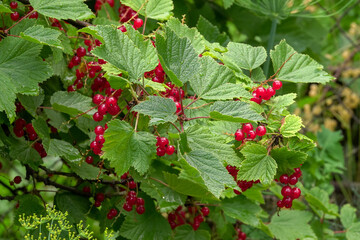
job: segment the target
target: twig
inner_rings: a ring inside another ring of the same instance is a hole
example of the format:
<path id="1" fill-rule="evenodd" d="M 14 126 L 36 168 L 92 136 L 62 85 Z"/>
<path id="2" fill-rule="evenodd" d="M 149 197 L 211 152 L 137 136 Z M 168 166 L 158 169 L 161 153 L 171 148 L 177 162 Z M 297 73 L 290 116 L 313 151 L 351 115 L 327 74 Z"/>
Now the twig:
<path id="1" fill-rule="evenodd" d="M 170 188 L 170 186 L 164 182 L 158 179 L 151 177 L 149 178 L 160 183 L 164 185 L 165 186 Z"/>

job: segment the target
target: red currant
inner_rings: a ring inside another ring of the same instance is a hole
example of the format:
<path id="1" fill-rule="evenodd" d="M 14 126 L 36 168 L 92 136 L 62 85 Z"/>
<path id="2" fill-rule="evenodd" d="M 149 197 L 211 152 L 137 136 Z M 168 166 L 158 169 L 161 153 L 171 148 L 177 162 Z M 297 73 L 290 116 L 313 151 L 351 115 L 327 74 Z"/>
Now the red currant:
<path id="1" fill-rule="evenodd" d="M 290 186 L 284 186 L 281 191 L 281 193 L 284 197 L 291 196 L 292 190 Z"/>
<path id="2" fill-rule="evenodd" d="M 260 136 L 264 136 L 266 134 L 266 130 L 265 126 L 258 126 L 256 130 L 256 135 Z"/>
<path id="3" fill-rule="evenodd" d="M 294 200 L 295 199 L 299 198 L 301 194 L 301 190 L 298 188 L 296 187 L 292 189 L 292 193 L 291 196 Z"/>
<path id="4" fill-rule="evenodd" d="M 280 182 L 284 184 L 288 184 L 289 180 L 289 176 L 286 174 L 284 174 L 280 176 Z"/>
<path id="5" fill-rule="evenodd" d="M 98 112 L 96 112 L 93 116 L 93 120 L 97 122 L 98 122 L 102 121 L 104 116 L 102 115 Z"/>
<path id="6" fill-rule="evenodd" d="M 13 181 L 14 181 L 15 184 L 17 184 L 21 183 L 22 179 L 20 176 L 16 176 Z"/>
<path id="7" fill-rule="evenodd" d="M 236 141 L 240 141 L 244 140 L 245 136 L 244 132 L 240 129 L 238 129 L 235 133 L 235 139 Z"/>
<path id="8" fill-rule="evenodd" d="M 96 135 L 103 135 L 105 131 L 103 127 L 99 125 L 100 126 L 96 126 L 94 131 Z"/>
<path id="9" fill-rule="evenodd" d="M 94 160 L 92 156 L 87 156 L 85 160 L 87 162 L 85 163 L 92 164 Z"/>
<path id="10" fill-rule="evenodd" d="M 139 205 L 138 207 L 137 205 L 136 212 L 140 215 L 142 215 L 145 211 L 145 207 L 143 205 Z"/>
<path id="11" fill-rule="evenodd" d="M 97 193 L 95 197 L 95 200 L 101 202 L 103 202 L 105 200 L 105 196 L 104 193 Z"/>
<path id="12" fill-rule="evenodd" d="M 166 154 L 171 155 L 174 153 L 175 149 L 175 147 L 171 145 L 168 145 L 166 148 Z"/>
<path id="13" fill-rule="evenodd" d="M 77 56 L 82 57 L 84 57 L 86 54 L 86 49 L 83 47 L 79 47 L 76 51 Z"/>
<path id="14" fill-rule="evenodd" d="M 166 151 L 166 150 L 167 149 L 158 147 L 157 150 L 157 155 L 160 156 L 160 157 L 165 155 Z"/>
<path id="15" fill-rule="evenodd" d="M 93 98 L 92 100 L 94 104 L 98 105 L 102 103 L 104 99 L 104 96 L 100 94 L 96 94 Z"/>
<path id="16" fill-rule="evenodd" d="M 289 184 L 291 185 L 295 185 L 298 181 L 298 177 L 294 174 L 290 176 L 289 180 Z"/>
<path id="17" fill-rule="evenodd" d="M 136 189 L 137 185 L 135 182 L 136 181 L 132 181 L 128 182 L 128 187 L 131 189 Z"/>
<path id="18" fill-rule="evenodd" d="M 144 199 L 142 198 L 137 198 L 137 199 L 136 205 L 140 206 L 138 205 L 144 205 L 145 203 Z"/>
<path id="19" fill-rule="evenodd" d="M 142 26 L 143 24 L 143 20 L 139 18 L 138 18 L 134 20 L 134 25 L 133 25 L 135 30 L 136 30 Z"/>
<path id="20" fill-rule="evenodd" d="M 10 3 L 10 6 L 12 9 L 16 9 L 18 7 L 18 3 L 14 1 Z"/>
<path id="21" fill-rule="evenodd" d="M 282 85 L 282 82 L 278 80 L 274 80 L 276 81 L 273 81 L 273 88 L 274 90 L 278 90 L 281 89 Z"/>
<path id="22" fill-rule="evenodd" d="M 251 123 L 245 123 L 242 128 L 242 129 L 244 133 L 248 133 L 249 131 L 253 130 L 253 127 Z"/>
<path id="23" fill-rule="evenodd" d="M 10 14 L 10 17 L 12 21 L 17 21 L 18 20 L 20 16 L 18 12 L 14 12 Z"/>
<path id="24" fill-rule="evenodd" d="M 210 211 L 208 207 L 203 207 L 201 210 L 202 213 L 205 217 L 209 215 Z"/>

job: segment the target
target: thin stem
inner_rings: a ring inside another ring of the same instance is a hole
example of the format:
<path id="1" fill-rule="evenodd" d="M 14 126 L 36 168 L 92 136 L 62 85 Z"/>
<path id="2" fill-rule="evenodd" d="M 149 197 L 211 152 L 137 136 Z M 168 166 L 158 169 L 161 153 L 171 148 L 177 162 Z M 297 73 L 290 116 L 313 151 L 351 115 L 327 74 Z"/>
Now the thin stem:
<path id="1" fill-rule="evenodd" d="M 181 131 L 174 123 L 170 122 L 178 131 L 180 134 L 181 132 Z"/>
<path id="2" fill-rule="evenodd" d="M 31 11 L 23 17 L 18 21 L 11 26 L 3 32 L 5 32 L 7 35 L 8 31 L 18 24 L 23 20 L 29 16 L 35 11 L 33 10 Z"/>
<path id="3" fill-rule="evenodd" d="M 134 130 L 136 133 L 138 124 L 139 118 L 139 114 L 137 114 L 136 119 Z"/>
<path id="4" fill-rule="evenodd" d="M 147 21 L 147 17 L 145 17 L 143 27 L 142 35 L 144 35 Z"/>
<path id="5" fill-rule="evenodd" d="M 160 183 L 164 185 L 165 186 L 170 188 L 170 186 L 164 182 L 158 179 L 151 177 L 149 178 Z"/>
<path id="6" fill-rule="evenodd" d="M 269 54 L 271 49 L 273 48 L 275 40 L 277 25 L 277 19 L 276 19 L 275 17 L 272 21 L 271 29 L 269 38 L 267 48 L 267 58 L 266 62 L 264 66 L 264 72 L 265 76 L 268 76 L 269 72 L 270 62 L 270 56 Z"/>
<path id="7" fill-rule="evenodd" d="M 194 103 L 200 99 L 198 98 L 195 99 L 182 109 L 186 110 L 184 109 L 186 109 Z"/>

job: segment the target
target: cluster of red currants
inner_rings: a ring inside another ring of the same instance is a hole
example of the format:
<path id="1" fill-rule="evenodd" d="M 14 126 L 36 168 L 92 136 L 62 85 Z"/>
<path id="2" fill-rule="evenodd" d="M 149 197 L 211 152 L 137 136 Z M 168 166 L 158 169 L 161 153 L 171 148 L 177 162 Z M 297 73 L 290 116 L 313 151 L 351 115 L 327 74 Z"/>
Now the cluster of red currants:
<path id="1" fill-rule="evenodd" d="M 160 156 L 164 156 L 165 154 L 172 155 L 174 153 L 175 149 L 176 148 L 172 145 L 169 145 L 169 140 L 165 137 L 157 137 L 157 141 L 156 146 L 158 147 L 157 150 L 157 155 Z"/>
<path id="2" fill-rule="evenodd" d="M 294 171 L 295 171 L 290 177 L 286 174 L 281 175 L 279 179 L 280 183 L 284 184 L 286 185 L 282 187 L 281 193 L 283 197 L 283 199 L 278 201 L 276 205 L 280 208 L 286 207 L 284 208 L 291 208 L 292 206 L 292 201 L 295 199 L 299 198 L 301 194 L 301 190 L 296 187 L 292 188 L 288 185 L 295 185 L 298 181 L 302 174 L 300 168 L 295 168 Z"/>
<path id="3" fill-rule="evenodd" d="M 170 82 L 167 82 L 166 84 L 169 88 L 164 92 L 162 92 L 163 96 L 173 100 L 175 102 L 176 108 L 176 114 L 180 114 L 182 111 L 182 107 L 180 101 L 182 99 L 185 97 L 185 94 L 182 88 L 175 87 L 175 85 Z"/>
<path id="4" fill-rule="evenodd" d="M 97 0 L 95 3 L 95 7 L 94 7 L 96 11 L 102 10 L 101 9 L 102 5 L 106 3 L 106 2 L 112 7 L 114 7 L 114 3 L 115 4 L 114 0 Z"/>
<path id="5" fill-rule="evenodd" d="M 237 180 L 238 168 L 237 170 L 235 166 L 227 165 L 226 168 L 230 175 L 233 176 L 234 180 L 238 183 L 237 184 L 241 190 L 243 192 L 252 187 L 254 183 L 255 184 L 260 183 L 260 180 L 252 181 L 241 180 Z M 242 193 L 235 189 L 234 188 L 234 193 L 238 195 Z"/>
<path id="6" fill-rule="evenodd" d="M 105 140 L 103 135 L 108 126 L 106 124 L 104 129 L 101 125 L 97 126 L 96 126 L 94 131 L 96 135 L 95 140 L 91 142 L 90 147 L 92 150 L 94 154 L 99 155 L 101 154 L 102 148 L 105 141 Z M 93 162 L 93 158 L 92 156 L 88 156 L 86 159 L 86 161 L 87 163 L 92 164 Z"/>
<path id="7" fill-rule="evenodd" d="M 51 25 L 52 27 L 56 27 L 61 31 L 65 31 L 61 24 L 59 20 L 55 18 L 51 18 L 49 19 L 52 23 Z"/>
<path id="8" fill-rule="evenodd" d="M 105 194 L 100 192 L 101 193 L 97 193 L 95 196 L 95 200 L 94 205 L 96 207 L 100 207 L 102 203 L 105 199 Z"/>
<path id="9" fill-rule="evenodd" d="M 274 80 L 273 82 L 273 86 L 272 87 L 268 87 L 267 89 L 261 86 L 254 90 L 252 94 L 253 96 L 252 100 L 251 98 L 250 100 L 259 104 L 261 104 L 262 100 L 268 100 L 275 95 L 277 89 L 278 91 L 282 86 L 282 82 L 278 80 Z"/>
<path id="10" fill-rule="evenodd" d="M 246 240 L 247 236 L 246 233 L 241 231 L 242 230 L 238 228 L 236 229 L 237 233 L 237 240 Z"/>
<path id="11" fill-rule="evenodd" d="M 161 63 L 159 62 L 157 67 L 151 71 L 147 72 L 144 73 L 144 77 L 147 78 L 151 78 L 153 82 L 162 83 L 164 83 L 165 79 L 165 73 L 162 66 L 161 67 Z M 155 45 L 154 46 L 155 48 Z"/>
<path id="12" fill-rule="evenodd" d="M 11 13 L 10 16 L 11 20 L 13 21 L 17 21 L 19 19 L 20 15 L 19 13 L 15 11 L 16 12 Z M 12 1 L 10 4 L 10 8 L 15 9 L 17 9 L 18 5 L 19 4 L 15 1 Z M 38 18 L 38 14 L 36 11 L 30 14 L 29 19 L 36 19 Z M 31 6 L 29 6 L 28 14 L 29 13 L 32 11 L 33 11 L 33 7 Z"/>
<path id="13" fill-rule="evenodd" d="M 140 215 L 144 213 L 145 211 L 144 203 L 145 205 L 145 203 L 143 198 L 139 198 L 137 197 L 137 193 L 134 191 L 132 190 L 128 192 L 126 196 L 126 201 L 123 206 L 123 208 L 124 210 L 129 212 L 132 211 L 134 205 L 135 206 L 136 204 L 136 212 Z"/>
<path id="14" fill-rule="evenodd" d="M 209 215 L 210 211 L 208 207 L 202 207 L 198 212 L 198 208 L 194 206 L 189 206 L 187 209 L 190 216 L 186 219 L 186 212 L 184 211 L 182 206 L 180 206 L 173 212 L 168 214 L 168 221 L 172 229 L 174 229 L 179 226 L 183 225 L 187 223 L 191 225 L 195 231 L 199 228 L 200 224 L 205 221 L 204 217 L 206 217 Z"/>
<path id="15" fill-rule="evenodd" d="M 255 131 L 253 129 L 253 125 L 250 123 L 246 123 L 242 125 L 242 129 L 238 129 L 235 133 L 235 140 L 238 141 L 249 140 L 253 140 L 257 137 L 255 136 L 264 136 L 266 133 L 266 127 L 261 125 L 257 127 Z"/>
<path id="16" fill-rule="evenodd" d="M 110 96 L 108 96 L 104 97 L 104 96 L 100 94 L 96 94 L 93 98 L 93 103 L 99 106 L 97 108 L 98 111 L 94 113 L 93 118 L 94 121 L 99 122 L 103 120 L 104 116 L 108 113 L 113 116 L 117 115 L 120 111 L 120 109 L 118 105 L 118 98 L 119 98 L 121 94 L 121 90 L 115 90 L 117 91 L 113 94 L 112 92 Z"/>
<path id="17" fill-rule="evenodd" d="M 115 217 L 116 217 L 118 213 L 117 209 L 113 208 L 111 209 L 110 209 L 107 215 L 107 219 L 111 220 Z"/>

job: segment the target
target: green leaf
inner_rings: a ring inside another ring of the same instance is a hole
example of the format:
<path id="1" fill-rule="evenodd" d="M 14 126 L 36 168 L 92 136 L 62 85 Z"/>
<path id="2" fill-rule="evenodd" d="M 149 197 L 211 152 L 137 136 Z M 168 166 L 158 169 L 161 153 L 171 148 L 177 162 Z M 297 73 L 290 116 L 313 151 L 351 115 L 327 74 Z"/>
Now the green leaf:
<path id="1" fill-rule="evenodd" d="M 161 92 L 166 91 L 167 88 L 165 84 L 163 83 L 158 83 L 151 80 L 145 79 L 144 78 L 144 83 L 145 87 L 147 87 L 151 88 L 156 91 Z"/>
<path id="2" fill-rule="evenodd" d="M 214 103 L 215 104 L 211 106 L 210 111 L 210 116 L 215 119 L 233 122 L 239 122 L 243 123 L 248 122 L 252 122 L 261 121 L 265 119 L 259 114 L 253 110 L 250 104 L 244 102 L 238 101 L 219 101 Z"/>
<path id="3" fill-rule="evenodd" d="M 0 111 L 6 110 L 5 111 L 11 123 L 15 118 L 15 107 L 14 103 L 16 98 L 16 94 L 20 93 L 26 95 L 39 95 L 39 88 L 38 84 L 44 81 L 52 75 L 52 71 L 48 64 L 42 60 L 39 56 L 42 46 L 27 41 L 19 38 L 11 37 L 7 37 L 0 42 L 0 52 L 2 53 L 0 56 L 0 88 L 3 93 L 0 100 Z"/>
<path id="4" fill-rule="evenodd" d="M 11 9 L 10 9 L 5 5 L 1 2 L 0 3 L 0 13 L 12 13 Z"/>
<path id="5" fill-rule="evenodd" d="M 39 106 L 43 103 L 45 97 L 43 92 L 42 90 L 38 96 L 30 96 L 19 94 L 17 96 L 23 107 L 34 117 L 36 116 L 36 111 Z"/>
<path id="6" fill-rule="evenodd" d="M 243 161 L 238 173 L 238 179 L 245 180 L 249 181 L 254 180 L 254 181 L 259 180 L 263 183 L 267 184 L 272 182 L 276 173 L 277 165 L 276 161 L 272 157 L 268 155 L 266 147 L 258 144 L 248 144 L 240 151 L 245 157 L 245 161 Z"/>
<path id="7" fill-rule="evenodd" d="M 81 156 L 79 150 L 77 149 L 69 143 L 65 141 L 57 139 L 51 139 L 50 142 L 48 152 L 49 156 L 50 155 L 56 156 L 63 157 L 67 160 L 71 162 L 78 162 L 81 160 Z"/>
<path id="8" fill-rule="evenodd" d="M 210 152 L 216 156 L 220 160 L 225 163 L 235 166 L 240 166 L 240 162 L 241 162 L 240 158 L 236 154 L 232 144 L 227 144 L 226 140 L 226 136 L 214 133 L 213 134 L 208 127 L 204 126 L 195 125 L 186 129 L 187 139 L 189 144 L 193 150 L 202 150 Z"/>
<path id="9" fill-rule="evenodd" d="M 221 34 L 217 26 L 213 25 L 212 23 L 202 16 L 200 14 L 200 16 L 197 23 L 197 28 L 200 33 L 207 41 L 212 42 L 210 43 L 217 42 L 221 44 L 221 45 L 229 41 L 229 37 L 224 33 Z"/>
<path id="10" fill-rule="evenodd" d="M 356 208 L 352 207 L 350 204 L 346 204 L 341 208 L 340 215 L 340 219 L 343 226 L 347 229 L 351 227 L 351 225 L 353 225 L 356 220 Z"/>
<path id="11" fill-rule="evenodd" d="M 194 182 L 187 179 L 181 178 L 180 179 L 177 175 L 166 172 L 164 172 L 164 177 L 166 182 L 170 187 L 172 189 L 177 192 L 185 195 L 190 196 L 201 198 L 213 198 L 212 196 L 205 187 L 199 184 L 194 183 Z"/>
<path id="12" fill-rule="evenodd" d="M 307 158 L 307 154 L 302 152 L 296 151 L 291 151 L 286 148 L 288 147 L 283 147 L 274 149 L 270 152 L 270 156 L 276 161 L 278 167 L 277 172 L 277 178 L 282 174 L 286 173 L 290 173 L 287 171 L 292 171 L 292 169 L 300 167 L 300 165 L 304 163 Z"/>
<path id="13" fill-rule="evenodd" d="M 57 38 L 61 35 L 61 32 L 53 29 L 47 28 L 45 28 L 41 25 L 36 25 L 27 29 L 23 32 L 20 33 L 20 36 L 24 39 L 35 43 L 52 46 L 55 47 L 62 49 L 61 41 Z"/>
<path id="14" fill-rule="evenodd" d="M 172 0 L 147 0 L 149 1 L 141 0 L 124 0 L 120 2 L 125 5 L 130 6 L 133 10 L 137 11 L 142 15 L 147 16 L 145 17 L 150 18 L 158 20 L 167 20 L 172 14 L 171 12 L 174 8 Z"/>
<path id="15" fill-rule="evenodd" d="M 84 2 L 84 0 L 30 0 L 30 3 L 34 10 L 48 17 L 59 19 L 65 19 L 82 20 L 91 18 L 95 17 L 94 15 Z"/>
<path id="16" fill-rule="evenodd" d="M 270 103 L 273 107 L 273 108 L 278 109 L 286 107 L 292 105 L 295 101 L 294 99 L 298 96 L 294 93 L 289 93 L 291 94 L 287 94 L 279 96 L 278 96 L 272 99 Z"/>
<path id="17" fill-rule="evenodd" d="M 104 151 L 103 158 L 109 159 L 111 167 L 114 167 L 117 174 L 121 175 L 127 171 L 132 165 L 140 174 L 144 174 L 148 169 L 150 165 L 150 162 L 156 151 L 156 140 L 154 136 L 147 132 L 135 132 L 133 128 L 126 122 L 118 120 L 114 120 L 108 123 L 108 128 L 104 135 L 105 141 L 104 145 L 102 149 Z"/>
<path id="18" fill-rule="evenodd" d="M 144 73 L 153 70 L 158 63 L 155 49 L 152 45 L 150 40 L 145 41 L 141 34 L 128 25 L 127 25 L 127 30 L 126 34 L 111 26 L 94 26 L 79 30 L 82 32 L 89 32 L 98 36 L 102 39 L 103 44 L 91 51 L 93 54 L 98 57 L 105 60 L 116 67 L 120 69 L 128 72 L 131 80 L 136 81 L 143 76 Z"/>
<path id="19" fill-rule="evenodd" d="M 46 212 L 42 202 L 40 198 L 37 196 L 30 194 L 25 194 L 23 195 L 19 195 L 14 199 L 18 201 L 19 201 L 19 206 L 15 211 L 15 216 L 17 217 L 20 215 L 25 214 L 25 216 L 31 216 L 34 214 L 41 215 L 45 215 Z"/>
<path id="20" fill-rule="evenodd" d="M 60 192 L 55 195 L 54 202 L 57 208 L 63 212 L 68 212 L 68 219 L 70 223 L 74 223 L 76 224 L 80 222 L 80 221 L 84 221 L 86 220 L 85 216 L 89 210 L 91 206 L 91 204 L 88 197 L 84 196 L 76 195 L 72 193 L 68 192 Z"/>
<path id="21" fill-rule="evenodd" d="M 281 127 L 280 128 L 280 132 L 283 136 L 284 137 L 291 137 L 296 136 L 296 133 L 300 131 L 301 127 L 303 126 L 302 121 L 302 120 L 299 116 L 293 115 L 288 115 L 283 119 L 283 123 Z"/>
<path id="22" fill-rule="evenodd" d="M 50 103 L 51 103 L 54 110 L 61 112 L 66 113 L 72 116 L 76 116 L 77 115 L 85 112 L 89 110 L 93 107 L 92 100 L 91 98 L 81 94 L 77 92 L 73 92 L 57 91 L 59 92 L 55 92 L 51 98 Z M 97 111 L 94 109 L 83 115 L 89 118 L 93 117 L 91 116 Z"/>
<path id="23" fill-rule="evenodd" d="M 136 105 L 132 110 L 135 112 L 137 112 L 145 115 L 150 116 L 150 125 L 155 125 L 163 123 L 170 122 L 174 123 L 177 119 L 177 115 L 175 115 L 176 109 L 176 108 L 175 104 L 173 100 L 157 96 L 149 96 L 149 99 Z"/>
<path id="24" fill-rule="evenodd" d="M 183 239 L 190 240 L 210 240 L 211 238 L 211 236 L 209 232 L 205 230 L 198 230 L 194 231 L 192 227 L 189 225 L 183 225 L 176 228 L 176 233 L 174 239 L 175 240 L 185 240 Z"/>
<path id="25" fill-rule="evenodd" d="M 347 230 L 346 235 L 346 239 L 349 240 L 356 240 L 360 239 L 360 222 L 359 222 L 352 224 L 350 228 Z"/>
<path id="26" fill-rule="evenodd" d="M 173 31 L 167 27 L 165 29 L 165 37 L 159 34 L 156 35 L 156 45 L 159 57 L 159 59 L 164 70 L 169 77 L 172 82 L 181 87 L 185 83 L 193 78 L 197 73 L 200 67 L 200 64 L 198 59 L 198 55 L 195 51 L 189 39 L 185 37 L 181 38 Z"/>
<path id="27" fill-rule="evenodd" d="M 10 146 L 10 155 L 13 159 L 17 159 L 18 160 L 23 164 L 27 164 L 32 168 L 37 171 L 39 164 L 40 166 L 43 162 L 38 152 L 30 146 L 24 142 L 18 142 Z"/>
<path id="28" fill-rule="evenodd" d="M 161 214 L 157 212 L 153 202 L 150 198 L 145 198 L 145 213 L 141 215 L 137 214 L 134 210 L 128 214 L 124 222 L 121 227 L 120 231 L 120 235 L 128 239 L 135 240 L 151 240 L 155 239 L 160 240 L 167 240 L 171 235 L 171 230 L 170 226 L 166 220 Z"/>
<path id="29" fill-rule="evenodd" d="M 228 9 L 229 8 L 234 4 L 235 0 L 223 0 L 223 4 L 225 9 Z"/>
<path id="30" fill-rule="evenodd" d="M 44 148 L 46 151 L 49 147 L 50 143 L 50 137 L 49 128 L 46 121 L 43 119 L 39 117 L 40 118 L 34 119 L 32 120 L 32 124 L 34 129 L 42 141 Z"/>
<path id="31" fill-rule="evenodd" d="M 211 193 L 218 198 L 220 197 L 221 193 L 225 190 L 225 186 L 236 186 L 234 181 L 225 168 L 215 156 L 209 152 L 206 152 L 202 150 L 194 150 L 189 153 L 185 153 L 184 157 L 187 163 L 198 171 L 205 184 Z"/>
<path id="32" fill-rule="evenodd" d="M 275 72 L 279 71 L 275 78 L 278 80 L 299 83 L 308 83 L 312 82 L 321 83 L 325 83 L 330 81 L 335 78 L 333 77 L 323 70 L 323 66 L 318 63 L 307 55 L 297 53 L 292 47 L 287 44 L 285 40 L 282 40 L 276 47 L 275 45 L 275 50 L 270 50 L 270 55 L 273 63 L 274 71 Z M 284 66 L 281 68 L 282 64 Z"/>
<path id="33" fill-rule="evenodd" d="M 264 47 L 253 47 L 247 44 L 230 42 L 227 47 L 228 51 L 223 54 L 223 59 L 224 63 L 235 70 L 241 72 L 241 69 L 252 70 L 262 65 L 265 61 L 267 56 L 266 51 Z"/>
<path id="34" fill-rule="evenodd" d="M 223 100 L 232 99 L 238 97 L 252 98 L 252 95 L 247 91 L 240 85 L 235 83 L 235 74 L 228 68 L 218 63 L 209 56 L 205 56 L 200 59 L 201 67 L 199 71 L 199 75 L 195 77 L 190 81 L 191 85 L 198 97 L 205 99 L 212 100 Z"/>
<path id="35" fill-rule="evenodd" d="M 181 23 L 179 19 L 175 18 L 171 18 L 168 22 L 167 20 L 166 26 L 170 28 L 177 36 L 181 38 L 186 37 L 190 40 L 192 45 L 197 53 L 200 54 L 204 51 L 206 42 L 203 37 L 196 28 L 190 28 L 186 25 Z"/>
<path id="36" fill-rule="evenodd" d="M 260 220 L 258 217 L 262 210 L 260 206 L 249 200 L 245 197 L 241 195 L 239 195 L 233 198 L 228 198 L 224 199 L 221 203 L 221 207 L 224 212 L 226 215 L 236 219 L 244 223 L 254 227 L 258 227 L 260 224 Z"/>
<path id="37" fill-rule="evenodd" d="M 282 240 L 307 239 L 307 237 L 312 238 L 316 237 L 313 231 L 308 223 L 312 217 L 312 213 L 298 210 L 292 210 L 290 211 L 280 211 L 279 216 L 275 213 L 272 217 L 271 222 L 268 226 L 277 239 Z"/>
<path id="38" fill-rule="evenodd" d="M 334 205 L 330 203 L 329 195 L 328 194 L 325 190 L 319 188 L 319 187 L 315 187 L 305 193 L 305 198 L 308 202 L 311 208 L 322 218 L 323 214 L 327 214 L 335 216 L 339 216 L 336 209 L 335 212 L 333 208 Z"/>

